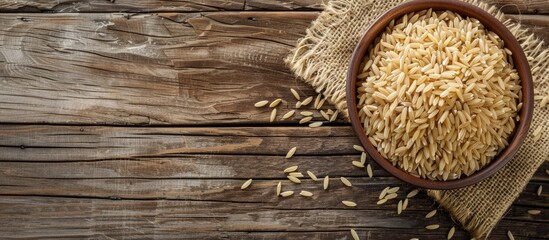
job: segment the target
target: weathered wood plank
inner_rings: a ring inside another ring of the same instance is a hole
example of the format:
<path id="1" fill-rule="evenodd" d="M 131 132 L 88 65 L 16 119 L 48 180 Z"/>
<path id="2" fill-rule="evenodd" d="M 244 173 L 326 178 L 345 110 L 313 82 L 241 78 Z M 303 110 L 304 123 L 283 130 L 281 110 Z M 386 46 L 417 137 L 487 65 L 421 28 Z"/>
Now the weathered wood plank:
<path id="1" fill-rule="evenodd" d="M 282 98 L 286 101 L 278 107 L 279 117 L 287 111 L 294 108 L 295 102 L 287 88 L 300 88 L 303 95 L 315 95 L 314 91 L 292 75 L 284 64 L 283 59 L 297 39 L 304 34 L 305 29 L 316 16 L 315 12 L 230 12 L 232 13 L 185 14 L 169 13 L 137 15 L 129 18 L 124 14 L 47 15 L 41 14 L 0 14 L 0 79 L 2 83 L 0 90 L 0 122 L 9 123 L 102 124 L 131 125 L 156 124 L 261 124 L 268 123 L 270 108 L 258 109 L 252 106 L 257 100 Z M 533 30 L 545 39 L 549 39 L 549 16 L 524 16 L 520 19 L 528 26 L 537 25 Z M 281 122 L 288 124 L 297 122 L 295 117 Z"/>
<path id="2" fill-rule="evenodd" d="M 216 0 L 184 1 L 173 1 L 119 0 L 113 1 L 91 0 L 61 0 L 57 1 L 37 0 L 11 1 L 7 0 L 2 0 L 0 3 L 0 12 L 105 12 L 164 12 L 168 11 L 175 12 L 206 11 L 243 10 L 263 11 L 282 10 L 297 10 L 301 11 L 305 10 L 320 11 L 325 0 Z M 549 8 L 545 0 L 531 0 L 527 1 L 519 0 L 486 0 L 489 4 L 494 4 L 504 12 L 509 13 L 536 14 L 544 14 L 549 13 Z"/>
<path id="3" fill-rule="evenodd" d="M 61 237 L 81 238 L 90 236 L 118 238 L 160 238 L 221 238 L 232 239 L 268 237 L 288 238 L 294 236 L 298 239 L 302 239 L 306 236 L 349 237 L 349 228 L 355 228 L 364 239 L 379 239 L 383 236 L 392 236 L 402 240 L 417 237 L 424 239 L 441 239 L 453 224 L 449 216 L 442 211 L 428 221 L 422 217 L 430 210 L 415 211 L 408 210 L 399 215 L 392 211 L 385 211 L 365 209 L 346 210 L 326 209 L 283 209 L 278 206 L 254 203 L 242 204 L 227 202 L 152 200 L 133 201 L 129 200 L 113 200 L 78 198 L 30 197 L 23 198 L 3 196 L 0 199 L 0 222 L 5 230 L 0 232 L 0 237 L 16 236 L 20 238 Z M 521 222 L 513 221 L 511 212 L 500 225 L 505 228 L 512 228 L 516 237 L 527 236 L 547 237 L 548 233 L 542 228 L 545 223 Z M 424 230 L 424 225 L 439 223 L 441 228 L 434 231 Z M 463 239 L 468 235 L 458 227 L 456 233 L 456 239 Z M 499 227 L 492 237 L 502 236 L 506 233 Z M 280 200 L 282 202 L 294 200 L 298 196 Z M 182 237 L 175 235 L 185 233 Z"/>
<path id="4" fill-rule="evenodd" d="M 55 1 L 43 0 L 22 0 L 18 1 L 0 0 L 0 12 L 58 12 L 62 13 L 67 12 L 150 12 L 181 11 L 181 12 L 202 11 L 244 10 L 244 0 L 182 0 L 178 1 L 162 0 L 157 0 L 153 1 L 147 0 L 62 0 Z"/>
<path id="5" fill-rule="evenodd" d="M 313 95 L 314 91 L 296 79 L 286 68 L 282 59 L 286 56 L 291 45 L 302 35 L 307 24 L 315 17 L 316 13 L 214 13 L 205 15 L 191 14 L 167 14 L 134 16 L 128 20 L 123 14 L 82 15 L 0 15 L 0 78 L 4 82 L 0 92 L 0 122 L 42 122 L 68 124 L 175 124 L 268 123 L 270 108 L 254 108 L 252 104 L 261 99 L 273 100 L 280 97 L 286 99 L 278 108 L 280 115 L 293 108 L 295 101 L 287 88 L 303 89 L 302 95 Z M 297 122 L 295 117 L 284 122 Z"/>

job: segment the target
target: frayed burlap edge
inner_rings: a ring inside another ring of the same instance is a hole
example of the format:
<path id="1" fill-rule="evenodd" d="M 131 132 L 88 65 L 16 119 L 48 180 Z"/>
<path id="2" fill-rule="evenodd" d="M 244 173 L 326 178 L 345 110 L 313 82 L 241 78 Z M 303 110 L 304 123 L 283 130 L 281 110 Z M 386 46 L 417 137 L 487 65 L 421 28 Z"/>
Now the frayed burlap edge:
<path id="1" fill-rule="evenodd" d="M 549 116 L 548 110 L 541 110 L 536 106 L 532 128 L 538 126 L 544 126 L 542 139 L 536 143 L 529 137 L 515 158 L 508 163 L 504 168 L 490 178 L 476 185 L 461 189 L 445 191 L 433 190 L 428 190 L 428 194 L 442 206 L 476 238 L 486 238 L 494 227 L 526 185 L 537 169 L 548 156 L 548 150 L 536 151 L 535 147 L 527 147 L 537 144 L 546 147 L 549 142 L 545 117 Z M 348 118 L 345 89 L 345 74 L 352 51 L 362 33 L 357 36 L 350 36 L 357 40 L 350 51 L 344 51 L 340 53 L 347 61 L 341 61 L 342 66 L 334 66 L 319 60 L 319 56 L 326 53 L 326 49 L 332 47 L 334 36 L 329 36 L 325 33 L 332 31 L 341 31 L 342 36 L 346 34 L 349 29 L 340 29 L 343 21 L 356 12 L 349 12 L 356 8 L 367 8 L 384 12 L 392 7 L 406 1 L 400 0 L 386 1 L 381 5 L 373 6 L 373 1 L 333 0 L 326 5 L 324 10 L 307 31 L 305 37 L 299 40 L 297 45 L 286 60 L 292 70 L 307 83 L 314 87 L 316 91 L 323 94 L 344 116 Z M 474 0 L 462 0 L 473 4 L 489 12 L 502 22 L 515 36 L 526 53 L 534 78 L 536 90 L 542 94 L 547 94 L 549 90 L 549 51 L 541 41 L 518 23 L 504 19 L 504 15 L 494 7 L 482 2 Z M 494 188 L 503 182 L 512 187 L 503 191 Z M 475 197 L 482 195 L 494 193 L 495 199 L 488 197 Z M 478 207 L 478 201 L 485 201 L 480 203 L 484 208 Z M 376 18 L 368 16 L 370 21 Z M 524 164 L 524 158 L 529 160 Z"/>

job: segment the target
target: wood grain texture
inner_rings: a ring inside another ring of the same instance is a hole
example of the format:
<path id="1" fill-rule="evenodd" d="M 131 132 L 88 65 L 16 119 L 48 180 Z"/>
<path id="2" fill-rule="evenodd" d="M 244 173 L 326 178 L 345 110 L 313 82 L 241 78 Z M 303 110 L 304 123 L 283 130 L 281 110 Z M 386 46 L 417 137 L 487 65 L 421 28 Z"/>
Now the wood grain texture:
<path id="1" fill-rule="evenodd" d="M 401 215 L 396 215 L 396 203 L 413 188 L 388 175 L 374 164 L 374 178 L 369 179 L 364 171 L 353 166 L 349 163 L 360 158 L 352 146 L 357 141 L 348 126 L 312 129 L 305 127 L 227 127 L 221 128 L 131 127 L 28 126 L 4 125 L 0 127 L 0 188 L 0 238 L 15 236 L 22 239 L 57 238 L 173 238 L 206 239 L 277 238 L 294 237 L 299 240 L 308 237 L 344 238 L 348 233 L 348 228 L 353 227 L 363 236 L 378 239 L 384 236 L 407 239 L 418 235 L 422 239 L 440 239 L 453 224 L 447 213 L 441 212 L 432 219 L 424 220 L 423 216 L 435 207 L 423 192 L 410 201 L 408 209 Z M 492 235 L 497 239 L 513 228 L 516 237 L 526 236 L 549 237 L 544 227 L 549 223 L 547 192 L 540 197 L 535 194 L 538 184 L 549 190 L 549 176 L 542 169 L 549 167 L 546 162 Z M 298 165 L 300 171 L 312 170 L 320 177 L 327 175 L 332 177 L 328 191 L 322 190 L 321 183 L 305 178 L 302 184 L 293 184 L 286 180 L 282 170 L 291 165 Z M 283 181 L 283 190 L 308 190 L 315 194 L 311 200 L 298 196 L 283 198 L 275 197 L 275 186 L 279 181 Z M 400 186 L 399 197 L 383 205 L 375 205 L 379 194 L 385 186 Z M 299 146 L 296 156 L 288 160 L 283 157 L 290 146 Z M 353 211 L 341 204 L 341 200 L 354 200 L 358 205 Z M 441 223 L 441 229 L 434 231 L 423 230 L 424 224 Z M 240 185 L 248 178 L 256 179 L 248 190 L 240 190 Z M 338 180 L 338 176 L 346 176 L 353 184 L 353 188 L 346 187 Z M 543 213 L 534 217 L 526 213 L 530 209 L 541 209 Z M 466 233 L 459 229 L 455 237 L 466 238 Z M 75 149 L 83 153 L 75 155 Z"/>
<path id="2" fill-rule="evenodd" d="M 137 0 L 60 0 L 56 1 L 42 0 L 22 0 L 16 1 L 4 0 L 0 0 L 0 12 L 106 12 L 180 12 L 203 11 L 225 11 L 229 10 L 276 11 L 283 10 L 316 11 L 322 10 L 322 4 L 328 0 L 201 0 L 197 1 L 183 0 L 174 1 L 164 0 L 157 1 Z M 484 0 L 487 2 L 495 5 L 505 13 L 538 14 L 545 14 L 549 13 L 549 7 L 546 0 L 531 0 L 527 1 L 517 0 Z"/>
<path id="3" fill-rule="evenodd" d="M 295 102 L 288 88 L 300 89 L 302 96 L 315 95 L 314 91 L 290 73 L 283 61 L 291 47 L 299 37 L 303 36 L 305 29 L 317 14 L 313 12 L 237 12 L 233 13 L 182 14 L 176 13 L 144 14 L 129 17 L 125 14 L 87 14 L 83 15 L 65 14 L 50 15 L 40 14 L 0 14 L 0 79 L 3 84 L 0 90 L 0 122 L 11 123 L 92 124 L 123 125 L 161 125 L 176 124 L 180 125 L 211 124 L 268 124 L 270 109 L 253 107 L 253 103 L 262 99 L 273 100 L 281 97 L 284 101 L 278 109 L 280 115 L 294 108 Z M 519 16 L 526 26 L 536 25 L 533 29 L 541 38 L 548 39 L 549 16 Z M 297 116 L 281 123 L 296 123 Z M 327 103 L 323 108 L 331 108 Z"/>

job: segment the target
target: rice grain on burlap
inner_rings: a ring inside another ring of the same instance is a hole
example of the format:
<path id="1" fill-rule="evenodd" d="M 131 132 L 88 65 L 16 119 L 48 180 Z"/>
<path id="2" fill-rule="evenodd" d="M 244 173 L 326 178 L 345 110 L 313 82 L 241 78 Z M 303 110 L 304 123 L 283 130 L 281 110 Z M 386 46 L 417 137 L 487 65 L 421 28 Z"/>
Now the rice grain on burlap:
<path id="1" fill-rule="evenodd" d="M 351 55 L 359 39 L 373 20 L 389 9 L 405 1 L 402 0 L 372 1 L 363 0 L 335 0 L 328 2 L 323 11 L 307 31 L 305 37 L 301 39 L 286 60 L 292 70 L 336 106 L 344 116 L 348 117 L 345 95 L 345 78 Z M 513 159 L 504 167 L 493 176 L 475 185 L 455 190 L 442 191 L 436 190 L 428 190 L 428 195 L 433 198 L 448 211 L 476 238 L 486 238 L 526 185 L 536 170 L 549 155 L 549 128 L 547 122 L 549 118 L 549 112 L 547 108 L 541 109 L 536 101 L 531 131 L 539 126 L 543 126 L 541 139 L 534 143 L 530 134 L 524 144 Z M 506 25 L 519 41 L 527 56 L 532 71 L 536 91 L 541 95 L 549 94 L 549 54 L 546 46 L 518 23 L 505 19 L 504 15 L 494 7 L 482 2 L 471 0 L 464 0 L 490 12 Z"/>

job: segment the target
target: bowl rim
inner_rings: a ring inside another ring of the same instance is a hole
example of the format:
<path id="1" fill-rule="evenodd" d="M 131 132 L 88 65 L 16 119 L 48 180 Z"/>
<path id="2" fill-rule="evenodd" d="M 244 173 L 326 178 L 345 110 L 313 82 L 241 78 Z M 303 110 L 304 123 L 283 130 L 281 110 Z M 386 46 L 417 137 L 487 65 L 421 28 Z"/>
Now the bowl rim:
<path id="1" fill-rule="evenodd" d="M 509 161 L 521 146 L 528 132 L 532 118 L 534 100 L 533 83 L 529 65 L 522 48 L 512 33 L 502 23 L 489 13 L 478 7 L 468 3 L 460 1 L 436 0 L 416 0 L 403 3 L 389 10 L 374 20 L 372 24 L 366 31 L 353 51 L 346 80 L 346 97 L 349 115 L 352 126 L 362 145 L 371 158 L 386 171 L 403 181 L 422 188 L 443 190 L 459 188 L 474 184 L 492 175 Z M 523 105 L 520 114 L 520 119 L 516 125 L 514 131 L 510 137 L 509 145 L 496 156 L 488 165 L 471 175 L 454 180 L 441 181 L 419 178 L 408 173 L 393 165 L 383 157 L 370 142 L 365 133 L 361 122 L 358 117 L 356 85 L 359 66 L 370 45 L 385 29 L 392 19 L 397 19 L 406 14 L 432 8 L 434 10 L 450 10 L 461 15 L 478 19 L 487 29 L 497 34 L 504 42 L 504 46 L 512 52 L 512 58 L 520 78 L 522 89 L 522 101 Z"/>

